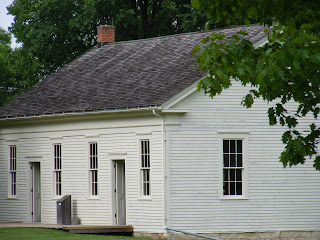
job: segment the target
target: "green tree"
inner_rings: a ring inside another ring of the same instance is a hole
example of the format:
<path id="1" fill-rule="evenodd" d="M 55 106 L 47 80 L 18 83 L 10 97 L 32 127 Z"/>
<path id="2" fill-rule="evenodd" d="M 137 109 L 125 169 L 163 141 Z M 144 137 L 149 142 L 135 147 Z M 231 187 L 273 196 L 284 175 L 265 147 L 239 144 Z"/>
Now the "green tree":
<path id="1" fill-rule="evenodd" d="M 10 33 L 6 32 L 4 29 L 0 28 L 0 104 L 6 102 L 12 95 L 12 89 L 14 86 L 14 82 L 11 76 L 12 69 L 10 65 L 11 60 L 10 57 L 12 53 L 12 50 L 10 46 L 11 42 L 11 37 Z"/>
<path id="2" fill-rule="evenodd" d="M 22 92 L 30 87 L 34 84 L 39 81 L 38 71 L 38 67 L 37 62 L 31 59 L 28 55 L 22 48 L 18 48 L 14 50 L 10 47 L 11 41 L 11 34 L 0 27 L 0 106 L 7 102 Z"/>
<path id="3" fill-rule="evenodd" d="M 15 36 L 18 42 L 22 43 L 24 50 L 28 52 L 32 58 L 36 59 L 40 62 L 42 69 L 42 73 L 44 76 L 54 71 L 64 64 L 70 61 L 85 51 L 90 43 L 90 39 L 88 35 L 84 35 L 79 28 L 77 28 L 73 22 L 81 10 L 83 1 L 57 0 L 16 0 L 8 8 L 9 13 L 14 16 L 14 22 L 10 30 Z"/>
<path id="4" fill-rule="evenodd" d="M 54 71 L 83 53 L 96 44 L 96 29 L 98 25 L 110 24 L 116 26 L 116 41 L 130 40 L 184 32 L 200 30 L 208 19 L 205 14 L 199 14 L 199 11 L 191 7 L 191 0 L 15 0 L 8 8 L 9 13 L 14 16 L 14 22 L 10 30 L 14 34 L 18 41 L 23 44 L 23 48 L 35 59 L 41 63 L 41 74 L 46 75 Z"/>
<path id="5" fill-rule="evenodd" d="M 285 167 L 304 163 L 308 157 L 314 157 L 314 167 L 320 171 L 320 158 L 317 147 L 319 143 L 320 130 L 318 117 L 319 113 L 320 91 L 320 3 L 315 0 L 262 0 L 258 1 L 250 0 L 214 0 L 210 1 L 204 0 L 193 0 L 193 6 L 205 13 L 215 22 L 224 21 L 229 24 L 235 24 L 241 21 L 247 24 L 251 22 L 258 22 L 265 27 L 269 34 L 269 43 L 259 48 L 254 48 L 251 42 L 243 39 L 244 32 L 239 33 L 230 40 L 226 41 L 224 35 L 214 33 L 203 40 L 204 46 L 194 48 L 194 56 L 198 65 L 207 75 L 199 84 L 199 88 L 203 88 L 212 97 L 220 93 L 231 85 L 231 78 L 245 85 L 250 85 L 254 87 L 243 99 L 243 105 L 250 108 L 256 98 L 261 98 L 267 101 L 275 103 L 268 111 L 270 125 L 280 124 L 289 128 L 283 135 L 282 140 L 285 145 L 285 149 L 279 158 Z M 298 123 L 308 114 L 313 114 L 315 121 L 306 129 L 298 130 Z M 290 101 L 297 102 L 297 107 L 293 113 L 286 110 L 286 104 Z"/>

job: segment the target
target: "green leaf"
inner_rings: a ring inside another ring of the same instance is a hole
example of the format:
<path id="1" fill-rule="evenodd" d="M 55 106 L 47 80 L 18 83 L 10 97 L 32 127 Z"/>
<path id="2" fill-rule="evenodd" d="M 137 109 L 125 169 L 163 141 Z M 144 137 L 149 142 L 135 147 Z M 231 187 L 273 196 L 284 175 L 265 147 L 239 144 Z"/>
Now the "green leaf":
<path id="1" fill-rule="evenodd" d="M 196 55 L 201 49 L 201 47 L 197 45 L 198 46 L 195 46 L 192 50 L 192 56 L 196 56 Z"/>
<path id="2" fill-rule="evenodd" d="M 236 33 L 246 36 L 248 36 L 248 33 L 246 31 L 242 30 L 240 31 L 239 31 Z"/>
<path id="3" fill-rule="evenodd" d="M 250 18 L 254 18 L 257 14 L 257 8 L 253 7 L 251 7 L 247 9 L 247 16 Z"/>
<path id="4" fill-rule="evenodd" d="M 277 122 L 275 114 L 274 107 L 273 109 L 272 107 L 268 109 L 269 123 L 271 125 L 275 125 Z"/>
<path id="5" fill-rule="evenodd" d="M 251 94 L 247 94 L 244 98 L 242 102 L 242 103 L 246 108 L 250 108 L 253 104 L 254 103 L 254 99 Z"/>
<path id="6" fill-rule="evenodd" d="M 316 170 L 320 170 L 320 156 L 316 156 L 314 162 L 313 166 Z"/>

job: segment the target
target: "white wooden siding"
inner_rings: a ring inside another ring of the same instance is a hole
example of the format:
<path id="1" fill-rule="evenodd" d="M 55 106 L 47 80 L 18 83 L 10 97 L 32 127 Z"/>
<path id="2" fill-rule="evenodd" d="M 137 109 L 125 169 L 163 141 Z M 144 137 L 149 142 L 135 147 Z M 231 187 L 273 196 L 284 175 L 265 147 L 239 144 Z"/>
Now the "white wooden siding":
<path id="1" fill-rule="evenodd" d="M 27 211 L 23 208 L 25 205 L 26 200 L 24 197 L 25 184 L 24 183 L 25 178 L 25 174 L 18 174 L 25 168 L 19 160 L 21 155 L 20 156 L 20 152 L 17 152 L 17 193 L 16 198 L 11 198 L 13 199 L 8 198 L 8 188 L 9 176 L 8 172 L 9 168 L 8 166 L 9 162 L 9 145 L 16 145 L 18 148 L 18 142 L 16 141 L 12 142 L 8 142 L 0 137 L 0 173 L 1 171 L 0 178 L 0 207 L 1 205 L 0 214 L 0 219 L 7 219 L 7 221 L 18 221 L 22 219 L 25 220 L 27 219 L 20 216 L 25 216 L 25 211 Z"/>
<path id="2" fill-rule="evenodd" d="M 267 114 L 268 104 L 258 99 L 250 110 L 241 106 L 241 100 L 247 90 L 239 84 L 235 84 L 231 88 L 213 99 L 207 96 L 202 92 L 196 92 L 171 108 L 184 109 L 190 110 L 180 117 L 180 125 L 166 127 L 167 135 L 167 159 L 171 167 L 167 170 L 170 183 L 166 186 L 169 194 L 167 199 L 170 203 L 168 209 L 168 226 L 182 230 L 206 233 L 215 232 L 289 230 L 320 230 L 320 207 L 319 203 L 320 195 L 320 172 L 315 170 L 312 166 L 312 160 L 308 160 L 305 164 L 285 169 L 279 161 L 280 154 L 284 147 L 281 141 L 282 132 L 286 129 L 279 126 L 269 126 Z M 248 200 L 225 200 L 219 199 L 219 162 L 221 158 L 219 154 L 219 134 L 220 130 L 245 130 L 249 131 L 248 138 Z M 166 119 L 170 123 L 170 115 Z"/>
<path id="3" fill-rule="evenodd" d="M 0 154 L 1 176 L 2 177 L 0 182 L 1 186 L 0 201 L 1 202 L 0 206 L 0 221 L 8 221 L 6 222 L 15 221 L 20 221 L 24 222 L 28 221 L 28 214 L 31 210 L 28 205 L 29 197 L 29 161 L 38 161 L 39 157 L 45 155 L 44 150 L 46 146 L 46 138 L 42 138 L 36 137 L 32 138 L 32 144 L 29 137 L 19 138 L 15 135 L 14 138 L 19 140 L 12 142 L 1 141 L 0 146 Z M 8 198 L 8 150 L 8 146 L 14 144 L 17 146 L 17 194 L 16 199 L 12 199 Z M 7 139 L 10 139 L 14 136 L 10 135 Z M 33 149 L 32 146 L 37 146 Z"/>
<path id="4" fill-rule="evenodd" d="M 52 147 L 54 143 L 61 143 L 62 149 L 62 196 L 69 194 L 72 196 L 72 219 L 79 218 L 81 224 L 87 224 L 112 225 L 112 189 L 111 184 L 112 173 L 110 169 L 113 165 L 109 154 L 116 152 L 125 152 L 127 198 L 127 224 L 132 224 L 136 231 L 163 232 L 163 189 L 162 184 L 163 176 L 162 153 L 162 134 L 161 119 L 154 116 L 144 118 L 108 119 L 101 119 L 70 123 L 66 122 L 47 124 L 29 125 L 22 129 L 13 127 L 0 129 L 0 190 L 0 221 L 21 221 L 25 222 L 30 221 L 27 217 L 28 201 L 28 178 L 27 169 L 28 163 L 33 161 L 32 156 L 37 157 L 37 161 L 41 161 L 41 168 L 42 214 L 41 219 L 42 223 L 56 223 L 56 199 L 54 193 L 53 162 Z M 151 152 L 152 199 L 147 201 L 141 200 L 139 196 L 139 141 L 140 133 L 149 133 Z M 7 139 L 17 139 L 18 161 L 18 200 L 7 200 Z M 99 194 L 98 199 L 91 199 L 88 193 L 89 189 L 88 182 L 88 144 L 91 140 L 98 142 L 99 180 Z"/>

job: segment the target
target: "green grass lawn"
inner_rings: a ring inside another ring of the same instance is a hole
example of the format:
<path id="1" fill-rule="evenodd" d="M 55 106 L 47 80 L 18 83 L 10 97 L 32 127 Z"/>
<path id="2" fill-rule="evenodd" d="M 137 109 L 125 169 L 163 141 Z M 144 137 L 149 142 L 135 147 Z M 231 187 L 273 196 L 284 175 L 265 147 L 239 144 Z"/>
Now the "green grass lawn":
<path id="1" fill-rule="evenodd" d="M 103 240 L 151 240 L 144 238 L 137 238 L 118 236 L 103 235 L 83 234 L 75 234 L 58 230 L 47 229 L 31 228 L 0 228 L 0 239 L 3 240 L 61 240 Z"/>

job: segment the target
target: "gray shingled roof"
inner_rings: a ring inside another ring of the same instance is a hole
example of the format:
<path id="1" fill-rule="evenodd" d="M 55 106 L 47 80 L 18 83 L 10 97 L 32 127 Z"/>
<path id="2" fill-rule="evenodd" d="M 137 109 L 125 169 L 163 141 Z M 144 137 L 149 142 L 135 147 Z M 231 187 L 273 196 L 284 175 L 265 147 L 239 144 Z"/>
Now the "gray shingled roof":
<path id="1" fill-rule="evenodd" d="M 195 63 L 191 55 L 193 47 L 200 44 L 201 39 L 209 33 L 201 32 L 199 33 L 189 33 L 149 39 L 123 42 L 111 43 L 99 48 L 92 49 L 45 79 L 7 104 L 0 108 L 0 118 L 38 115 L 68 112 L 77 112 L 114 109 L 159 106 L 172 97 L 201 78 L 204 75 L 195 69 Z M 249 34 L 246 38 L 254 43 L 264 37 L 263 27 L 256 25 L 217 30 L 231 36 L 240 30 L 246 30 Z"/>

